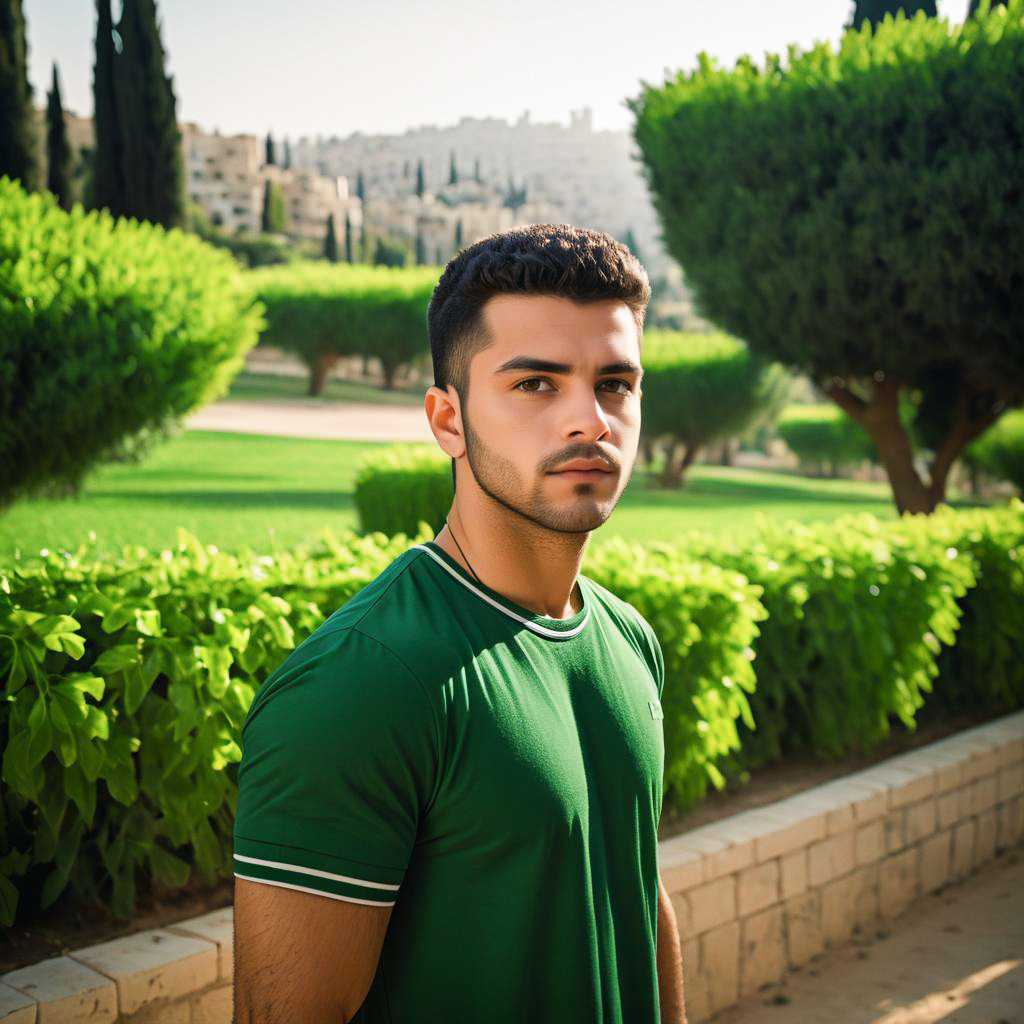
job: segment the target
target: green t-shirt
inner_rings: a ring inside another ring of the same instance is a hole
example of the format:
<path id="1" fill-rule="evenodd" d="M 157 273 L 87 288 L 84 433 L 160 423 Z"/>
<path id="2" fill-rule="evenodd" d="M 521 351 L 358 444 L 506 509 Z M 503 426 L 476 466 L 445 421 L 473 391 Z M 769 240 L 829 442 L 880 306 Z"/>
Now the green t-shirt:
<path id="1" fill-rule="evenodd" d="M 647 1023 L 659 1021 L 656 945 L 658 898 L 657 847 L 664 755 L 660 699 L 664 673 L 661 648 L 650 626 L 632 606 L 580 574 L 582 609 L 567 620 L 540 616 L 477 582 L 437 544 L 412 545 L 304 641 L 262 685 L 245 720 L 234 843 L 236 876 L 335 898 L 393 908 L 376 975 L 355 1021 L 364 1024 Z"/>

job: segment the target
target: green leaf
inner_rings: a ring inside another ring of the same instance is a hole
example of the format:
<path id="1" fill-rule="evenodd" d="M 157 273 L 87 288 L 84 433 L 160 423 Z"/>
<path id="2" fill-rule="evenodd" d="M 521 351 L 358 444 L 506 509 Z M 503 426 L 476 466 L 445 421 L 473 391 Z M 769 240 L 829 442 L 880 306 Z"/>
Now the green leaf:
<path id="1" fill-rule="evenodd" d="M 132 643 L 113 646 L 103 651 L 92 665 L 92 672 L 108 675 L 125 670 L 141 662 L 142 656 L 137 644 Z"/>
<path id="2" fill-rule="evenodd" d="M 149 851 L 149 860 L 153 877 L 165 885 L 174 888 L 180 888 L 187 883 L 190 872 L 190 867 L 186 862 L 166 850 L 157 843 Z"/>
<path id="3" fill-rule="evenodd" d="M 130 715 L 135 713 L 142 704 L 152 684 L 147 684 L 144 677 L 139 664 L 135 664 L 124 670 L 125 686 L 125 710 Z"/>
<path id="4" fill-rule="evenodd" d="M 17 888 L 6 878 L 0 875 L 0 925 L 11 928 L 14 924 L 19 896 Z"/>

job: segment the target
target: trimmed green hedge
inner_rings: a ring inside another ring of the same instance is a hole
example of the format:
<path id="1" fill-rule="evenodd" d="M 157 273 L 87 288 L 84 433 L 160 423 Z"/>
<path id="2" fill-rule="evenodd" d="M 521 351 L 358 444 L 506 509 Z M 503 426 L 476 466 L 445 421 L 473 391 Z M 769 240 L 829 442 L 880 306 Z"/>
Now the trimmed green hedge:
<path id="1" fill-rule="evenodd" d="M 0 507 L 21 496 L 45 490 L 75 491 L 86 473 L 99 463 L 138 452 L 194 409 L 224 393 L 256 338 L 262 321 L 235 260 L 189 234 L 131 220 L 114 220 L 105 212 L 85 213 L 80 205 L 65 213 L 49 193 L 26 194 L 15 182 L 0 177 L 0 424 Z"/>
<path id="2" fill-rule="evenodd" d="M 877 462 L 877 451 L 865 431 L 834 404 L 809 404 L 788 406 L 777 419 L 776 432 L 796 456 L 802 465 L 816 464 L 820 473 L 827 464 L 832 475 L 837 476 L 841 465 L 869 460 Z"/>
<path id="3" fill-rule="evenodd" d="M 963 460 L 969 468 L 981 471 L 996 480 L 1007 480 L 1016 487 L 1020 495 L 1024 496 L 1024 410 L 1015 410 L 1004 413 L 1000 419 L 965 450 Z"/>
<path id="4" fill-rule="evenodd" d="M 317 545 L 271 555 L 220 553 L 183 533 L 175 550 L 128 549 L 117 559 L 96 560 L 87 547 L 0 570 L 0 750 L 0 922 L 13 923 L 20 898 L 24 916 L 51 904 L 67 890 L 78 905 L 101 904 L 129 916 L 139 886 L 180 887 L 195 876 L 205 884 L 229 875 L 241 723 L 260 683 L 291 649 L 411 545 L 435 534 L 425 521 L 415 535 L 325 535 Z M 719 540 L 691 532 L 670 543 L 630 544 L 616 539 L 588 549 L 582 571 L 638 608 L 655 629 L 665 655 L 666 800 L 680 810 L 691 806 L 725 775 L 800 749 L 826 756 L 870 748 L 896 721 L 911 729 L 933 689 L 936 711 L 967 705 L 1006 711 L 1023 703 L 1024 503 L 1016 499 L 1007 510 L 935 513 L 883 524 L 866 514 L 815 527 L 765 522 L 753 538 Z"/>
<path id="5" fill-rule="evenodd" d="M 415 534 L 421 522 L 428 523 L 436 534 L 444 525 L 454 497 L 450 458 L 435 445 L 409 443 L 393 445 L 382 451 L 368 453 L 359 460 L 353 498 L 363 533 L 379 531 L 389 535 L 398 533 Z"/>

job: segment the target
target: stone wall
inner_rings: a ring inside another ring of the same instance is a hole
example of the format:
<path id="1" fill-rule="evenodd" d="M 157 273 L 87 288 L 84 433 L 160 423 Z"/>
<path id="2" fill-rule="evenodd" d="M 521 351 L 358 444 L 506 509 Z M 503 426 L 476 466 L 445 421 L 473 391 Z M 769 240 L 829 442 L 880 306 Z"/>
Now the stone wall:
<path id="1" fill-rule="evenodd" d="M 696 1024 L 828 948 L 903 912 L 915 900 L 963 877 L 1024 837 L 1024 711 L 968 731 L 801 794 L 666 840 L 660 844 L 661 873 L 674 901 L 682 942 L 689 1024 Z M 133 1022 L 140 1024 L 230 1024 L 232 1015 L 232 909 L 226 908 L 165 928 L 142 932 L 70 953 L 0 976 L 0 1021 L 10 1024 Z"/>

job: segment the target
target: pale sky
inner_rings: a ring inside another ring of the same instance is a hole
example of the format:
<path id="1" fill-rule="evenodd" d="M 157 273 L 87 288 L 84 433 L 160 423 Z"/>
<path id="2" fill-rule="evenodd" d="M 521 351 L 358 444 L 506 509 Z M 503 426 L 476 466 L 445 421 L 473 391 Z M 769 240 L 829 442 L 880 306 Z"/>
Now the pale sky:
<path id="1" fill-rule="evenodd" d="M 743 53 L 761 61 L 765 52 L 783 52 L 790 42 L 805 48 L 817 40 L 837 40 L 852 8 L 851 0 L 534 0 L 499 3 L 477 0 L 157 0 L 169 72 L 173 78 L 179 120 L 195 121 L 204 129 L 283 136 L 397 133 L 424 125 L 449 126 L 464 116 L 515 118 L 528 109 L 532 120 L 567 122 L 569 111 L 590 105 L 596 129 L 630 130 L 631 118 L 622 98 L 638 94 L 641 81 L 661 84 L 666 70 L 691 69 L 702 49 L 729 66 Z M 80 115 L 91 115 L 95 28 L 95 0 L 23 0 L 27 23 L 30 71 L 36 105 L 44 105 L 54 59 L 58 64 L 65 108 Z M 968 0 L 938 0 L 939 13 L 962 21 Z M 120 0 L 112 0 L 114 19 L 119 15 Z"/>

